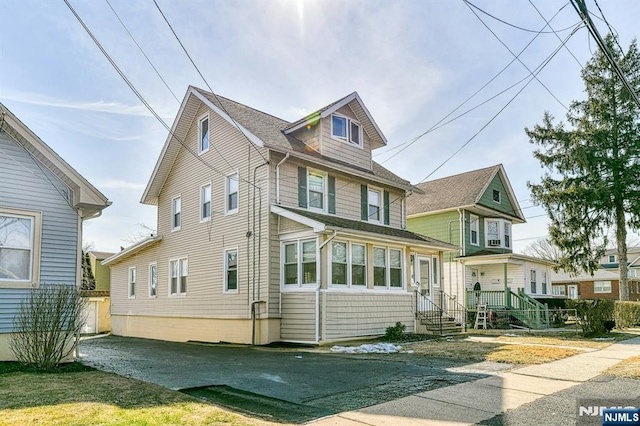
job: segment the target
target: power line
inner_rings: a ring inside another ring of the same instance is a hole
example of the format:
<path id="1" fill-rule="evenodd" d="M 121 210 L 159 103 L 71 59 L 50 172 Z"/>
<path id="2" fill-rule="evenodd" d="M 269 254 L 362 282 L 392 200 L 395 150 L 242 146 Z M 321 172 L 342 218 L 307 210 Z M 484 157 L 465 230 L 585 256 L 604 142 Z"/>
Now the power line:
<path id="1" fill-rule="evenodd" d="M 548 31 L 541 31 L 533 30 L 525 28 L 512 24 L 493 15 L 489 13 L 477 6 L 470 2 L 471 1 L 464 0 L 466 3 L 479 11 L 484 14 L 502 23 L 517 29 L 528 32 L 540 34 L 548 34 L 552 33 L 563 32 L 573 28 L 576 24 L 570 26 L 560 30 L 554 31 L 556 30 Z M 561 9 L 565 7 L 569 3 L 566 3 Z"/>
<path id="2" fill-rule="evenodd" d="M 604 14 L 597 0 L 594 0 L 594 2 L 600 12 L 602 19 L 605 23 L 609 29 L 612 34 L 618 34 L 618 32 L 613 29 L 604 15 Z M 623 54 L 624 50 L 620 44 L 618 40 L 618 37 L 613 38 L 620 49 Z"/>
<path id="3" fill-rule="evenodd" d="M 535 41 L 542 31 L 548 25 L 545 25 L 520 51 L 517 56 L 502 68 L 495 76 L 490 79 L 470 96 L 426 131 L 410 140 L 405 142 L 390 149 L 379 155 L 385 155 L 398 148 L 405 147 L 381 162 L 385 163 L 400 153 L 426 135 L 450 123 L 474 110 L 526 80 L 527 76 L 523 77 L 522 79 L 472 108 L 443 123 L 450 116 L 467 103 L 497 78 L 516 61 L 519 56 Z M 549 21 L 551 21 L 569 4 L 567 3 L 559 8 Z"/>
<path id="4" fill-rule="evenodd" d="M 590 17 L 584 0 L 570 0 L 572 5 L 578 14 L 582 19 L 588 30 L 598 45 L 603 54 L 611 66 L 614 72 L 619 78 L 626 89 L 628 90 L 631 97 L 640 108 L 640 99 L 622 71 L 619 65 L 607 47 L 605 42 L 602 38 L 597 28 L 594 24 Z"/>
<path id="5" fill-rule="evenodd" d="M 241 131 L 238 123 L 232 117 L 228 112 L 216 93 L 213 90 L 190 55 L 174 29 L 163 12 L 156 0 L 153 0 L 158 10 L 165 21 L 178 42 L 186 55 L 210 91 L 216 99 L 224 111 L 231 119 L 240 132 L 243 134 L 247 141 L 259 154 L 262 158 L 265 163 L 269 161 L 264 157 L 261 151 L 257 148 L 253 142 L 251 142 L 244 132 Z"/>

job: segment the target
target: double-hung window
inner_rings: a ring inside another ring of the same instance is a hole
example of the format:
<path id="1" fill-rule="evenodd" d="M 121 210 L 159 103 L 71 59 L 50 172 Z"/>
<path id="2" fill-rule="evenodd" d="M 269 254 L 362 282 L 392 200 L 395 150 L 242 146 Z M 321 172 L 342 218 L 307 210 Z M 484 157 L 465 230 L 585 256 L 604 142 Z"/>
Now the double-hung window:
<path id="1" fill-rule="evenodd" d="M 170 263 L 170 295 L 181 295 L 186 294 L 187 290 L 188 262 L 186 258 L 171 260 Z"/>
<path id="2" fill-rule="evenodd" d="M 149 296 L 152 297 L 157 297 L 157 263 L 153 263 L 149 265 Z"/>
<path id="3" fill-rule="evenodd" d="M 594 284 L 594 293 L 611 293 L 612 289 L 611 281 L 595 281 Z"/>
<path id="4" fill-rule="evenodd" d="M 366 246 L 361 244 L 351 244 L 351 285 L 356 286 L 366 286 Z"/>
<path id="5" fill-rule="evenodd" d="M 530 280 L 531 292 L 532 294 L 536 294 L 537 292 L 537 277 L 536 270 L 530 270 Z"/>
<path id="6" fill-rule="evenodd" d="M 302 240 L 285 242 L 282 245 L 283 270 L 282 272 L 284 286 L 297 286 L 314 284 L 318 284 L 318 266 L 317 239 Z"/>
<path id="7" fill-rule="evenodd" d="M 208 221 L 211 219 L 211 184 L 206 184 L 201 186 L 200 197 L 200 218 L 201 222 Z"/>
<path id="8" fill-rule="evenodd" d="M 368 202 L 368 220 L 372 222 L 380 222 L 382 213 L 381 192 L 378 190 L 373 189 L 369 189 L 367 198 Z"/>
<path id="9" fill-rule="evenodd" d="M 510 248 L 510 244 L 511 242 L 510 237 L 511 225 L 508 221 L 503 223 L 504 229 L 504 244 L 505 248 Z"/>
<path id="10" fill-rule="evenodd" d="M 348 285 L 348 262 L 347 243 L 343 242 L 333 242 L 332 245 L 331 272 L 331 283 L 335 285 Z"/>
<path id="11" fill-rule="evenodd" d="M 239 177 L 239 173 L 235 173 L 231 175 L 226 177 L 226 204 L 225 208 L 227 214 L 237 213 L 238 209 Z"/>
<path id="12" fill-rule="evenodd" d="M 565 296 L 566 294 L 565 286 L 563 285 L 553 285 L 552 287 L 552 291 L 554 296 Z"/>
<path id="13" fill-rule="evenodd" d="M 541 274 L 541 286 L 542 294 L 547 294 L 547 273 L 544 271 L 542 271 Z"/>
<path id="14" fill-rule="evenodd" d="M 331 120 L 331 133 L 334 138 L 345 141 L 357 146 L 362 147 L 362 129 L 360 124 L 349 118 L 341 115 L 333 114 Z"/>
<path id="15" fill-rule="evenodd" d="M 209 117 L 210 116 L 206 115 L 199 120 L 199 128 L 198 126 L 199 132 L 199 153 L 203 153 L 209 150 Z"/>
<path id="16" fill-rule="evenodd" d="M 331 284 L 338 286 L 366 286 L 366 246 L 361 244 L 333 241 L 331 245 Z"/>
<path id="17" fill-rule="evenodd" d="M 131 298 L 135 298 L 136 286 L 137 275 L 137 271 L 136 267 L 130 267 L 129 270 L 128 291 L 128 297 Z"/>
<path id="18" fill-rule="evenodd" d="M 479 228 L 479 220 L 478 216 L 472 215 L 470 215 L 470 243 L 473 245 L 479 245 L 478 233 L 479 231 L 478 226 Z"/>
<path id="19" fill-rule="evenodd" d="M 387 257 L 385 248 L 377 247 L 373 247 L 374 277 L 374 287 L 387 287 Z"/>
<path id="20" fill-rule="evenodd" d="M 181 197 L 177 197 L 172 200 L 172 230 L 179 230 L 181 227 Z"/>
<path id="21" fill-rule="evenodd" d="M 225 257 L 224 261 L 225 271 L 225 292 L 238 292 L 238 252 L 237 248 L 225 250 Z"/>
<path id="22" fill-rule="evenodd" d="M 38 284 L 39 278 L 39 272 L 41 213 L 0 207 L 0 287 L 29 287 L 33 284 Z"/>
<path id="23" fill-rule="evenodd" d="M 502 248 L 511 249 L 511 222 L 503 219 L 485 219 L 485 243 L 486 247 L 495 248 Z"/>
<path id="24" fill-rule="evenodd" d="M 402 271 L 402 251 L 398 249 L 389 249 L 389 276 L 390 280 L 389 285 L 393 288 L 400 288 L 403 286 Z"/>
<path id="25" fill-rule="evenodd" d="M 393 248 L 373 247 L 374 277 L 374 288 L 402 288 L 404 280 L 403 277 L 403 269 L 402 250 Z"/>
<path id="26" fill-rule="evenodd" d="M 312 171 L 308 171 L 308 207 L 319 210 L 324 211 L 325 182 L 325 175 L 317 172 Z"/>

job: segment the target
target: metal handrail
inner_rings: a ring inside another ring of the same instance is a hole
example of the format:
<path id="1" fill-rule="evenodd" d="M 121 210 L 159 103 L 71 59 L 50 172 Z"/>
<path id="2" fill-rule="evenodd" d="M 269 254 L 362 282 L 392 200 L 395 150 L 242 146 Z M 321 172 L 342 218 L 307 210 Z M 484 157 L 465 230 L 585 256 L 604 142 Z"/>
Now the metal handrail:
<path id="1" fill-rule="evenodd" d="M 441 305 L 447 317 L 455 319 L 456 323 L 462 324 L 463 330 L 466 330 L 467 310 L 463 305 L 459 303 L 445 292 L 441 292 Z"/>
<path id="2" fill-rule="evenodd" d="M 443 309 L 417 290 L 415 290 L 416 298 L 416 315 L 425 320 L 429 322 L 433 325 L 438 327 L 440 331 L 440 334 L 442 334 L 443 325 L 442 323 Z"/>

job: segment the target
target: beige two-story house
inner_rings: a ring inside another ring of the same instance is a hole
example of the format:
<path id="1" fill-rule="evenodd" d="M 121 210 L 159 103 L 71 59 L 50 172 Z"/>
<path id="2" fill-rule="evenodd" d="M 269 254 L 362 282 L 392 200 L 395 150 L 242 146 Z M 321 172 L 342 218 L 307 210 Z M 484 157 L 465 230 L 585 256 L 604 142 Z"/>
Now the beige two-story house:
<path id="1" fill-rule="evenodd" d="M 102 262 L 111 267 L 111 325 L 113 334 L 168 340 L 266 344 L 277 341 L 317 343 L 385 333 L 385 328 L 401 321 L 410 332 L 416 329 L 415 309 L 418 286 L 441 286 L 442 251 L 457 250 L 455 246 L 405 230 L 405 199 L 413 186 L 373 161 L 372 150 L 386 145 L 385 137 L 357 93 L 353 93 L 293 123 L 190 86 L 140 202 L 158 207 L 158 232 Z"/>

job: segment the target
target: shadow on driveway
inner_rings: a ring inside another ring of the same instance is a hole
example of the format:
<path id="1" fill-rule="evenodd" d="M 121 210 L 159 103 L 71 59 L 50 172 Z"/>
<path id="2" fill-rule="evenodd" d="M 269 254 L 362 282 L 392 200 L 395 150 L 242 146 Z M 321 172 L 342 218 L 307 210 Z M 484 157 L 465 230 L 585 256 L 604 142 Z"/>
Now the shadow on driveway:
<path id="1" fill-rule="evenodd" d="M 303 422 L 330 414 L 361 408 L 425 391 L 477 379 L 487 375 L 477 372 L 452 373 L 446 370 L 466 364 L 452 359 L 425 358 L 411 354 L 365 355 L 349 355 L 325 353 L 300 349 L 252 347 L 169 342 L 112 336 L 81 341 L 80 349 L 82 363 L 98 369 L 153 383 L 190 394 L 240 411 L 252 413 L 275 421 Z"/>

